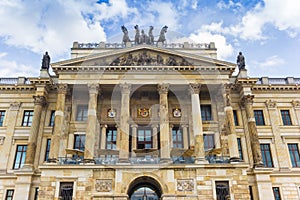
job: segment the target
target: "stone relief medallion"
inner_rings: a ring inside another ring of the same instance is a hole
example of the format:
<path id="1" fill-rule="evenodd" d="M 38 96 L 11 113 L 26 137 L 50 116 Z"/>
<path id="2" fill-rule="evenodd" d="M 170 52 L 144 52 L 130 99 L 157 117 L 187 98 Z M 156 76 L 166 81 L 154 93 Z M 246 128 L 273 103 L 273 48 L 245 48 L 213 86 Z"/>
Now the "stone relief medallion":
<path id="1" fill-rule="evenodd" d="M 112 188 L 112 180 L 110 179 L 96 179 L 95 190 L 98 192 L 111 192 Z"/>
<path id="2" fill-rule="evenodd" d="M 108 108 L 107 115 L 109 118 L 114 118 L 116 115 L 116 111 L 114 109 L 110 108 L 109 110 Z"/>
<path id="3" fill-rule="evenodd" d="M 177 182 L 177 190 L 180 191 L 193 191 L 194 189 L 194 180 L 192 179 L 178 179 Z"/>
<path id="4" fill-rule="evenodd" d="M 144 118 L 149 117 L 150 113 L 150 109 L 148 108 L 139 108 L 138 111 L 138 117 L 140 117 Z"/>
<path id="5" fill-rule="evenodd" d="M 173 110 L 173 117 L 177 118 L 181 117 L 182 113 L 181 115 L 181 109 L 176 108 L 174 109 Z"/>

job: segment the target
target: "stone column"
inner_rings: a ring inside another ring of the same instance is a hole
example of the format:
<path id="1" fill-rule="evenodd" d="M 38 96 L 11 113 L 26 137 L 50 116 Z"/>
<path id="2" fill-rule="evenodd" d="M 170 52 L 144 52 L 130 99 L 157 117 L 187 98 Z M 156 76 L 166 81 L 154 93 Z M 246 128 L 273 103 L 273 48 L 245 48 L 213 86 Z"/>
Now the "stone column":
<path id="1" fill-rule="evenodd" d="M 183 148 L 188 149 L 189 148 L 188 139 L 188 125 L 186 124 L 182 124 L 184 125 L 181 125 L 183 133 L 182 132 L 183 136 Z"/>
<path id="2" fill-rule="evenodd" d="M 121 94 L 122 92 L 121 99 L 121 103 L 120 122 L 120 133 L 119 160 L 121 162 L 128 162 L 129 152 L 129 131 L 130 103 L 130 97 L 131 85 L 125 83 L 120 85 L 121 89 Z"/>
<path id="3" fill-rule="evenodd" d="M 160 156 L 161 162 L 166 162 L 170 161 L 170 147 L 169 128 L 168 108 L 168 91 L 169 85 L 167 84 L 160 84 L 162 85 L 158 85 L 158 90 L 160 97 L 160 102 L 159 100 L 160 106 L 159 112 L 160 120 Z"/>
<path id="4" fill-rule="evenodd" d="M 25 166 L 24 164 L 23 168 L 29 168 L 33 169 L 33 167 L 35 155 L 37 143 L 37 139 L 39 131 L 40 121 L 43 107 L 46 105 L 46 100 L 45 96 L 41 96 L 37 95 L 38 96 L 33 96 L 34 100 L 34 113 L 30 130 L 30 134 L 29 136 L 27 149 L 26 153 Z"/>
<path id="5" fill-rule="evenodd" d="M 158 125 L 157 124 L 153 124 L 152 127 L 153 141 L 153 147 L 154 149 L 158 149 Z"/>
<path id="6" fill-rule="evenodd" d="M 203 136 L 202 120 L 201 115 L 200 100 L 199 96 L 200 90 L 200 84 L 192 83 L 194 84 L 190 84 L 191 101 L 192 105 L 192 127 L 194 135 L 194 139 L 195 149 L 194 147 L 195 163 L 198 164 L 207 163 L 205 159 L 204 143 Z"/>
<path id="7" fill-rule="evenodd" d="M 67 84 L 62 84 L 58 86 L 57 91 L 58 93 L 56 103 L 56 109 L 54 121 L 53 134 L 51 140 L 51 144 L 49 156 L 48 162 L 55 162 L 57 161 L 60 147 L 60 139 L 61 135 L 64 130 L 64 117 L 65 103 L 67 91 Z"/>
<path id="8" fill-rule="evenodd" d="M 102 149 L 106 149 L 106 133 L 107 125 L 101 125 L 101 141 L 100 148 Z"/>
<path id="9" fill-rule="evenodd" d="M 88 114 L 88 118 L 86 130 L 85 149 L 84 154 L 84 158 L 85 162 L 93 162 L 94 154 L 94 146 L 96 130 L 97 122 L 97 104 L 99 89 L 99 85 L 97 84 L 90 84 L 89 86 L 88 84 L 89 91 L 89 95 Z"/>
<path id="10" fill-rule="evenodd" d="M 173 137 L 172 132 L 174 125 L 172 124 L 173 125 L 169 125 L 169 136 L 170 140 L 169 138 L 170 146 L 171 150 L 174 146 L 173 143 Z"/>
<path id="11" fill-rule="evenodd" d="M 131 148 L 132 146 L 131 151 L 134 156 L 134 150 L 137 149 L 137 127 L 139 127 L 135 124 L 131 125 L 132 131 L 132 135 L 131 146 Z"/>
<path id="12" fill-rule="evenodd" d="M 264 103 L 266 103 L 266 106 L 268 109 L 270 119 L 274 141 L 279 166 L 278 166 L 280 170 L 289 168 L 289 160 L 288 150 L 281 137 L 280 124 L 280 116 L 277 110 L 276 104 L 277 106 L 277 102 L 270 100 L 268 100 Z"/>
<path id="13" fill-rule="evenodd" d="M 226 114 L 226 121 L 228 128 L 228 145 L 229 149 L 230 159 L 231 162 L 235 162 L 240 160 L 239 155 L 237 139 L 236 131 L 235 127 L 234 118 L 233 109 L 231 105 L 231 85 L 226 85 L 226 105 L 224 109 Z"/>
<path id="14" fill-rule="evenodd" d="M 254 166 L 257 167 L 263 167 L 262 157 L 261 152 L 260 146 L 257 129 L 252 105 L 253 105 L 253 101 L 254 95 L 247 95 L 242 98 L 242 104 L 245 106 L 247 118 L 248 118 L 248 125 L 251 143 L 251 149 L 252 147 Z"/>

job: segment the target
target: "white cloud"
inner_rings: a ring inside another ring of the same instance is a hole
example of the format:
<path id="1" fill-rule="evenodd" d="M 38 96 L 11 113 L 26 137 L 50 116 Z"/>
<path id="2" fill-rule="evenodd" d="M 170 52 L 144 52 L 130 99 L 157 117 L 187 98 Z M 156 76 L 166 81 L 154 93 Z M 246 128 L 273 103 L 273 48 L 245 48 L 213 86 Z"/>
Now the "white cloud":
<path id="1" fill-rule="evenodd" d="M 20 76 L 24 77 L 31 77 L 36 75 L 36 68 L 35 68 L 31 66 L 27 66 L 23 64 L 20 64 L 7 58 L 7 55 L 9 55 L 5 52 L 0 52 L 0 61 L 1 77 L 16 77 Z"/>
<path id="2" fill-rule="evenodd" d="M 285 61 L 277 55 L 273 55 L 275 56 L 271 56 L 260 62 L 255 62 L 255 64 L 258 68 L 262 68 L 277 67 L 282 65 L 285 64 Z"/>
<path id="3" fill-rule="evenodd" d="M 243 7 L 241 3 L 239 2 L 236 3 L 231 0 L 230 0 L 227 4 L 223 1 L 218 2 L 217 4 L 217 8 L 222 9 L 238 8 L 242 8 Z"/>
<path id="4" fill-rule="evenodd" d="M 191 34 L 189 38 L 195 42 L 198 43 L 202 43 L 215 42 L 215 43 L 217 50 L 218 55 L 218 59 L 225 59 L 233 55 L 234 50 L 231 44 L 227 44 L 226 38 L 222 35 L 218 34 L 214 34 L 207 32 L 205 32 L 200 30 L 195 34 Z"/>

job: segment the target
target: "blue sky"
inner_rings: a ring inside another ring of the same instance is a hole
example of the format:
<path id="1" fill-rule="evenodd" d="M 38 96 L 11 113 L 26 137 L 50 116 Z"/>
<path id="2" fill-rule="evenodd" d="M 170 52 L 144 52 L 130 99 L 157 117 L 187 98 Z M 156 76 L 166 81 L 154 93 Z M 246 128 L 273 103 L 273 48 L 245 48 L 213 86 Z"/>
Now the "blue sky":
<path id="1" fill-rule="evenodd" d="M 246 67 L 250 76 L 255 77 L 267 76 L 272 77 L 300 77 L 299 57 L 300 53 L 300 4 L 298 0 L 209 0 L 117 0 L 0 0 L 0 66 L 1 72 L 0 77 L 38 76 L 42 57 L 45 51 L 49 52 L 52 62 L 70 58 L 70 49 L 74 41 L 83 42 L 121 42 L 122 32 L 120 28 L 124 23 L 131 35 L 135 34 L 133 26 L 137 24 L 147 30 L 150 25 L 154 26 L 155 36 L 161 29 L 165 24 L 169 27 L 166 36 L 168 43 L 182 41 L 188 41 L 196 43 L 204 43 L 215 42 L 218 49 L 218 59 L 235 63 L 238 52 L 242 51 L 246 58 Z"/>

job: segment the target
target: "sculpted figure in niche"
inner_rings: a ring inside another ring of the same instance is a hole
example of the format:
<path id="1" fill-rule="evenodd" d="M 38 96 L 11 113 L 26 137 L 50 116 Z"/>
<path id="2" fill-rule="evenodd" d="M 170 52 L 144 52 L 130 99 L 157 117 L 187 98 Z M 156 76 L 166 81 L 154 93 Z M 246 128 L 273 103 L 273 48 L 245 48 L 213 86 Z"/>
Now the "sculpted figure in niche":
<path id="1" fill-rule="evenodd" d="M 167 32 L 167 28 L 169 27 L 165 26 L 161 29 L 159 38 L 157 42 L 161 42 L 164 43 L 166 41 L 165 34 Z"/>
<path id="2" fill-rule="evenodd" d="M 136 31 L 135 38 L 135 44 L 140 44 L 140 31 L 138 25 L 135 25 L 134 27 Z"/>
<path id="3" fill-rule="evenodd" d="M 48 52 L 45 52 L 44 56 L 43 54 L 42 64 L 41 68 L 43 69 L 47 69 L 48 71 L 50 64 L 50 55 L 49 57 Z"/>
<path id="4" fill-rule="evenodd" d="M 244 69 L 245 69 L 245 59 L 243 55 L 242 56 L 242 52 L 239 52 L 239 55 L 237 57 L 237 65 L 239 69 L 239 70 Z"/>
<path id="5" fill-rule="evenodd" d="M 127 44 L 125 43 L 130 42 L 130 39 L 128 35 L 128 31 L 126 27 L 124 25 L 122 26 L 121 27 L 121 28 L 123 32 L 124 36 L 123 34 L 123 43 Z"/>

